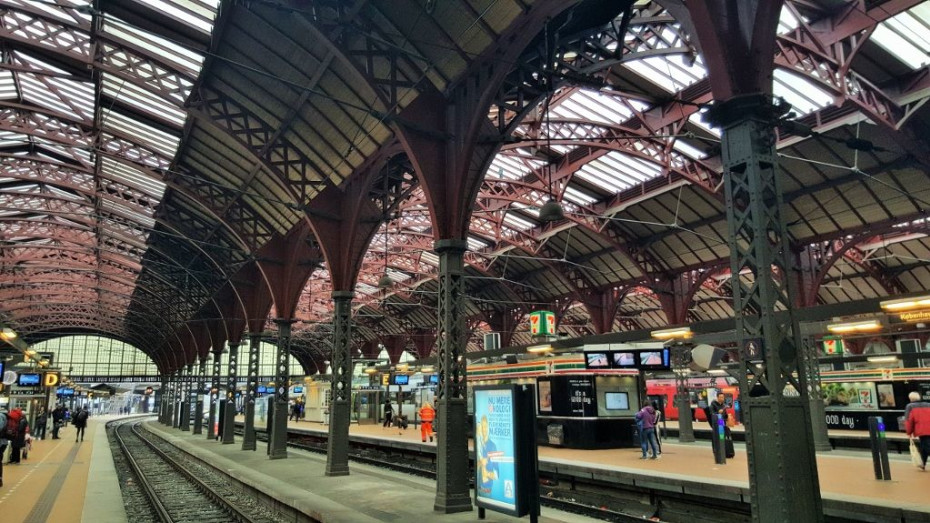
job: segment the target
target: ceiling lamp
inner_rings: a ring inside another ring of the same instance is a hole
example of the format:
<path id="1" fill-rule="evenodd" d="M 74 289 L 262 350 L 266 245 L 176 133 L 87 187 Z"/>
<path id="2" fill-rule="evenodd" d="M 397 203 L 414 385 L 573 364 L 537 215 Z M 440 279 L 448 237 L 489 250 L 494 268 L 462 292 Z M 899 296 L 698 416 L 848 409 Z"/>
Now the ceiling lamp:
<path id="1" fill-rule="evenodd" d="M 871 363 L 892 363 L 898 361 L 898 357 L 894 355 L 889 356 L 872 356 L 867 358 L 867 361 Z"/>
<path id="2" fill-rule="evenodd" d="M 897 299 L 880 302 L 880 307 L 887 312 L 897 312 L 930 307 L 930 296 L 920 296 L 918 297 Z"/>
<path id="3" fill-rule="evenodd" d="M 552 130 L 551 125 L 550 103 L 553 96 L 553 76 L 551 70 L 553 66 L 553 57 L 550 53 L 549 38 L 549 25 L 547 20 L 545 28 L 546 55 L 547 59 L 546 64 L 543 71 L 547 88 L 547 94 L 544 109 L 544 115 L 546 123 L 546 144 L 547 154 L 551 154 L 552 150 L 551 141 Z M 564 211 L 560 202 L 556 200 L 553 188 L 552 177 L 553 161 L 547 161 L 546 167 L 547 179 L 547 189 L 549 193 L 549 199 L 539 210 L 539 220 L 545 223 L 550 223 L 562 220 L 564 219 Z"/>
<path id="4" fill-rule="evenodd" d="M 6 327 L 0 330 L 0 336 L 5 340 L 12 340 L 18 337 L 17 333 L 10 328 Z"/>
<path id="5" fill-rule="evenodd" d="M 377 283 L 377 287 L 382 290 L 388 289 L 393 285 L 393 281 L 388 274 L 388 235 L 390 222 L 387 219 L 387 201 L 386 190 L 385 192 L 385 196 L 382 203 L 383 208 L 382 210 L 385 215 L 384 240 L 384 270 L 383 274 L 379 279 Z"/>
<path id="6" fill-rule="evenodd" d="M 651 332 L 651 337 L 656 339 L 667 340 L 679 338 L 690 338 L 693 334 L 691 331 L 690 327 L 678 327 L 668 329 L 656 330 Z"/>
<path id="7" fill-rule="evenodd" d="M 428 365 L 421 367 L 420 371 L 423 373 L 429 373 L 434 371 L 434 367 L 431 365 Z"/>
<path id="8" fill-rule="evenodd" d="M 377 369 L 373 364 L 369 364 L 364 370 L 365 373 L 371 375 L 376 373 Z"/>
<path id="9" fill-rule="evenodd" d="M 553 347 L 550 345 L 538 345 L 534 346 L 531 346 L 526 349 L 527 352 L 532 353 L 543 353 L 548 352 L 553 350 Z"/>
<path id="10" fill-rule="evenodd" d="M 869 332 L 883 329 L 880 320 L 867 320 L 865 321 L 851 322 L 827 325 L 827 329 L 832 333 L 841 334 L 846 333 Z"/>

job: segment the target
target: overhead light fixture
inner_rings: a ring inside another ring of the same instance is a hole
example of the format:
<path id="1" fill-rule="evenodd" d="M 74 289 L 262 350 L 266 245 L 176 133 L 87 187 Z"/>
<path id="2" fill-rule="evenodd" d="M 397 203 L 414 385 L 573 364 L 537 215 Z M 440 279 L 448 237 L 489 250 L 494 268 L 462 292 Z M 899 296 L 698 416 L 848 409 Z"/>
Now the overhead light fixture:
<path id="1" fill-rule="evenodd" d="M 546 25 L 546 40 L 545 45 L 546 65 L 543 71 L 547 90 L 544 109 L 544 113 L 546 129 L 546 155 L 552 155 L 552 132 L 550 108 L 550 104 L 554 94 L 552 67 L 548 34 L 549 28 L 547 20 Z M 557 201 L 552 179 L 553 162 L 548 158 L 545 166 L 547 177 L 547 189 L 549 193 L 549 199 L 539 210 L 538 219 L 544 223 L 560 221 L 564 219 L 564 211 L 561 203 Z"/>
<path id="2" fill-rule="evenodd" d="M 552 351 L 553 347 L 550 345 L 537 345 L 535 346 L 531 346 L 526 349 L 527 352 L 532 353 L 542 353 Z"/>
<path id="3" fill-rule="evenodd" d="M 364 372 L 369 375 L 377 373 L 377 369 L 374 365 L 370 365 L 364 369 Z"/>
<path id="4" fill-rule="evenodd" d="M 33 358 L 38 354 L 35 350 L 29 349 L 25 351 L 25 353 L 26 355 Z"/>
<path id="5" fill-rule="evenodd" d="M 12 340 L 18 337 L 17 333 L 10 328 L 6 327 L 0 330 L 0 336 L 5 340 Z"/>
<path id="6" fill-rule="evenodd" d="M 891 363 L 899 361 L 897 355 L 889 355 L 887 356 L 871 356 L 867 358 L 867 361 L 871 363 Z"/>
<path id="7" fill-rule="evenodd" d="M 420 369 L 422 373 L 429 373 L 434 371 L 434 367 L 431 365 L 428 365 L 421 367 L 421 369 Z"/>
<path id="8" fill-rule="evenodd" d="M 668 329 L 656 330 L 651 332 L 651 337 L 657 339 L 666 340 L 680 338 L 689 338 L 693 336 L 690 327 L 678 327 Z"/>
<path id="9" fill-rule="evenodd" d="M 930 307 L 930 296 L 920 296 L 920 297 L 896 299 L 884 301 L 880 302 L 880 307 L 884 310 L 890 312 L 897 312 Z"/>
<path id="10" fill-rule="evenodd" d="M 867 321 L 849 322 L 845 323 L 833 324 L 827 326 L 828 332 L 840 334 L 844 333 L 867 332 L 882 330 L 882 323 L 878 320 L 865 320 Z"/>
<path id="11" fill-rule="evenodd" d="M 405 372 L 409 369 L 409 365 L 406 363 L 401 363 L 396 366 L 396 369 L 399 371 Z"/>

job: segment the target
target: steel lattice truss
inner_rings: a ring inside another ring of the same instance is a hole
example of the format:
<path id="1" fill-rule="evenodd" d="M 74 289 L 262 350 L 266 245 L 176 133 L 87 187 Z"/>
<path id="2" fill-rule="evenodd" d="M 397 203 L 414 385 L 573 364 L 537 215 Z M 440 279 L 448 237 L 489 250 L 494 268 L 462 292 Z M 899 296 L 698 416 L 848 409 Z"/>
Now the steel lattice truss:
<path id="1" fill-rule="evenodd" d="M 293 347 L 306 370 L 324 369 L 332 336 L 332 291 L 356 269 L 353 340 L 363 353 L 377 346 L 429 355 L 435 342 L 438 258 L 428 192 L 418 184 L 419 159 L 404 154 L 404 133 L 426 132 L 404 120 L 404 110 L 427 98 L 461 91 L 495 63 L 492 50 L 514 22 L 548 1 L 503 0 L 484 13 L 475 1 L 451 0 L 429 12 L 422 2 L 99 0 L 4 0 L 0 2 L 0 293 L 3 319 L 31 341 L 73 331 L 99 331 L 138 345 L 166 369 L 186 363 L 250 328 L 274 337 L 273 317 L 295 316 Z M 531 42 L 492 96 L 480 141 L 497 146 L 473 203 L 466 257 L 466 314 L 471 332 L 501 331 L 512 344 L 530 340 L 521 323 L 527 312 L 544 307 L 558 312 L 561 330 L 576 335 L 730 317 L 732 312 L 718 134 L 700 118 L 712 99 L 710 81 L 682 1 L 622 2 L 585 0 L 567 21 Z M 787 1 L 782 14 L 775 61 L 775 93 L 794 105 L 793 124 L 777 129 L 788 229 L 803 291 L 800 305 L 827 304 L 925 289 L 930 283 L 930 245 L 926 232 L 930 71 L 912 55 L 930 52 L 928 1 Z M 291 242 L 348 209 L 377 226 L 337 252 L 326 237 L 301 239 L 307 250 Z M 567 219 L 550 225 L 539 221 L 538 208 L 551 197 L 562 201 Z M 559 66 L 543 75 L 548 50 Z M 377 286 L 385 272 L 395 283 L 389 290 Z M 526 31 L 546 33 L 541 22 Z"/>

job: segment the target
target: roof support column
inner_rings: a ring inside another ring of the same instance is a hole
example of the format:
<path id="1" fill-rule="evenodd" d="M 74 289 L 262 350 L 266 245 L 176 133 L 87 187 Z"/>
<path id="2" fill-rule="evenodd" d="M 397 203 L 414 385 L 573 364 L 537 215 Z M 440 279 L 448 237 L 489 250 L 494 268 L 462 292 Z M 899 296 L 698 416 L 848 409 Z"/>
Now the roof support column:
<path id="1" fill-rule="evenodd" d="M 810 337 L 805 337 L 802 341 L 802 356 L 804 360 L 803 370 L 805 371 L 809 391 L 808 398 L 810 407 L 811 425 L 815 450 L 819 452 L 833 451 L 828 436 L 828 429 L 825 418 L 825 408 L 821 390 L 822 384 L 818 358 L 820 350 L 819 343 Z"/>
<path id="2" fill-rule="evenodd" d="M 465 353 L 467 340 L 465 318 L 464 254 L 467 248 L 466 240 L 446 239 L 435 242 L 435 251 L 439 255 L 438 338 L 437 356 L 439 379 L 437 390 L 439 420 L 437 430 L 439 441 L 437 452 L 437 491 L 434 509 L 447 513 L 472 510 L 469 490 L 469 460 L 467 446 L 468 433 L 466 405 L 467 394 Z"/>
<path id="3" fill-rule="evenodd" d="M 194 404 L 194 422 L 192 434 L 197 435 L 202 435 L 203 431 L 203 412 L 204 414 L 203 393 L 206 388 L 206 355 L 200 358 Z"/>
<path id="4" fill-rule="evenodd" d="M 333 375 L 331 387 L 330 418 L 330 430 L 327 446 L 327 460 L 325 472 L 326 476 L 341 476 L 349 474 L 348 457 L 348 446 L 350 415 L 351 385 L 352 365 L 349 345 L 351 338 L 351 303 L 355 293 L 349 291 L 333 291 L 332 296 L 334 303 L 332 357 L 331 362 Z"/>
<path id="5" fill-rule="evenodd" d="M 177 429 L 180 416 L 180 406 L 178 405 L 180 394 L 180 370 L 175 370 L 171 375 L 170 379 L 171 397 L 171 411 L 170 426 Z"/>
<path id="6" fill-rule="evenodd" d="M 269 436 L 268 451 L 269 459 L 282 459 L 287 457 L 287 436 L 289 375 L 289 353 L 291 338 L 291 326 L 297 320 L 291 319 L 276 318 L 274 321 L 278 329 L 275 374 L 274 410 L 272 416 L 272 423 L 268 430 Z"/>
<path id="7" fill-rule="evenodd" d="M 810 407 L 797 321 L 793 314 L 795 283 L 794 278 L 776 278 L 773 267 L 781 274 L 791 274 L 791 257 L 786 229 L 782 214 L 782 196 L 773 131 L 774 121 L 780 114 L 770 97 L 758 94 L 735 97 L 716 106 L 712 116 L 723 129 L 722 145 L 726 192 L 736 337 L 741 351 L 741 397 L 745 421 L 753 522 L 824 521 L 810 418 Z M 744 269 L 753 274 L 751 286 L 742 282 L 740 275 Z M 789 309 L 789 316 L 776 316 L 777 303 Z M 786 389 L 792 387 L 801 395 L 795 397 L 786 395 Z"/>
<path id="8" fill-rule="evenodd" d="M 694 442 L 695 438 L 693 430 L 693 417 L 691 409 L 691 400 L 687 382 L 689 375 L 687 371 L 691 358 L 691 353 L 692 345 L 680 343 L 673 348 L 673 357 L 676 387 L 676 391 L 675 404 L 678 410 L 679 428 L 679 443 L 686 443 Z"/>
<path id="9" fill-rule="evenodd" d="M 189 432 L 191 429 L 190 425 L 191 407 L 190 399 L 191 395 L 191 386 L 192 372 L 193 368 L 192 364 L 188 364 L 182 371 L 181 396 L 181 410 L 180 425 L 179 427 L 181 431 Z"/>
<path id="10" fill-rule="evenodd" d="M 217 416 L 217 409 L 219 396 L 221 365 L 221 358 L 223 351 L 222 345 L 214 348 L 213 355 L 213 371 L 210 392 L 210 401 L 208 422 L 207 439 L 215 439 L 217 436 L 216 431 L 217 427 L 214 421 Z"/>
<path id="11" fill-rule="evenodd" d="M 256 450 L 256 438 L 254 421 L 255 413 L 255 406 L 257 399 L 257 388 L 260 356 L 261 332 L 253 332 L 249 334 L 248 374 L 247 381 L 247 395 L 245 399 L 244 408 L 245 417 L 242 450 Z"/>
<path id="12" fill-rule="evenodd" d="M 221 440 L 222 444 L 230 444 L 234 443 L 234 433 L 236 409 L 236 402 L 235 397 L 237 385 L 237 375 L 238 353 L 240 342 L 229 342 L 229 349 L 226 399 Z"/>
<path id="13" fill-rule="evenodd" d="M 157 396 L 159 400 L 159 410 L 158 421 L 164 425 L 166 425 L 166 415 L 167 411 L 166 407 L 167 389 L 168 385 L 166 375 L 162 373 L 160 387 Z"/>

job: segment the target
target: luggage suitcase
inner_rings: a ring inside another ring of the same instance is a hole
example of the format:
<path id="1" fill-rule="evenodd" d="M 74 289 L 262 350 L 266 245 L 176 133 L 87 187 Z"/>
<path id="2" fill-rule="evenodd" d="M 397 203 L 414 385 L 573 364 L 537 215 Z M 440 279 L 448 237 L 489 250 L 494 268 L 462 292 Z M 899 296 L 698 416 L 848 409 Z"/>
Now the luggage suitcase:
<path id="1" fill-rule="evenodd" d="M 725 439 L 725 452 L 726 458 L 730 459 L 734 457 L 735 453 L 733 441 L 732 436 L 730 435 L 728 429 Z"/>

